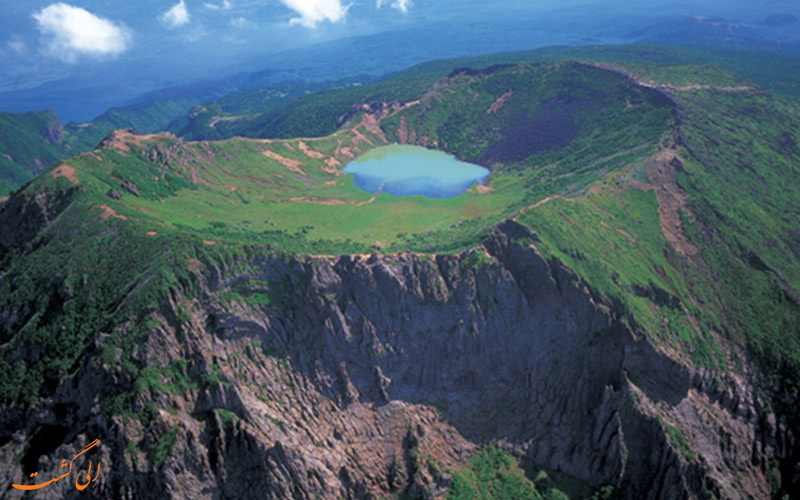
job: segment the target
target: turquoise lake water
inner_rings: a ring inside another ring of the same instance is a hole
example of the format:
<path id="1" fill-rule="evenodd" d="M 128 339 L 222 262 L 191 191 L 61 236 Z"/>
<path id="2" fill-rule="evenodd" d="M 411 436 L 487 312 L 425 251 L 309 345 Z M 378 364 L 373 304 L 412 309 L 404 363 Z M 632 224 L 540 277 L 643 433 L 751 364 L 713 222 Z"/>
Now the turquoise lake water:
<path id="1" fill-rule="evenodd" d="M 489 169 L 476 165 L 462 162 L 447 154 L 417 146 L 401 145 L 392 145 L 377 148 L 365 154 L 348 164 L 343 171 L 354 175 L 356 185 L 363 190 L 372 193 L 383 192 L 398 196 L 423 195 L 432 198 L 449 198 L 462 194 L 477 182 L 482 183 L 490 173 Z"/>

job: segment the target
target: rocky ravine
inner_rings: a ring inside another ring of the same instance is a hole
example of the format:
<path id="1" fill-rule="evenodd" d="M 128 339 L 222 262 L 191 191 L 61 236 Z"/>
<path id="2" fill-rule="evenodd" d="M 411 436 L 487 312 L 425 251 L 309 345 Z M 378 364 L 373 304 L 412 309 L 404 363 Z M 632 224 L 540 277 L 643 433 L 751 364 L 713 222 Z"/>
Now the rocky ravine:
<path id="1" fill-rule="evenodd" d="M 22 482 L 32 471 L 58 471 L 61 459 L 73 456 L 98 437 L 103 470 L 98 487 L 80 492 L 66 480 L 36 492 L 37 498 L 297 498 L 382 498 L 403 490 L 412 498 L 444 497 L 451 480 L 444 470 L 463 465 L 479 446 L 491 441 L 544 467 L 559 470 L 597 486 L 611 484 L 624 488 L 629 499 L 768 498 L 770 489 L 765 475 L 771 459 L 793 456 L 798 444 L 769 414 L 744 375 L 737 379 L 696 371 L 673 359 L 619 321 L 614 305 L 605 303 L 566 267 L 544 259 L 536 249 L 537 237 L 518 223 L 507 221 L 477 248 L 458 256 L 377 255 L 331 259 L 258 256 L 217 269 L 190 262 L 198 280 L 192 291 L 173 289 L 154 316 L 160 323 L 134 353 L 135 360 L 167 373 L 177 365 L 186 380 L 176 388 L 139 392 L 133 407 L 139 413 L 158 407 L 147 428 L 137 418 L 105 417 L 103 395 L 129 386 L 118 363 L 92 356 L 74 379 L 62 379 L 53 396 L 33 408 L 11 407 L 0 416 L 0 477 L 3 499 L 21 496 L 9 484 Z M 691 445 L 687 451 L 667 431 L 675 428 Z M 245 299 L 260 288 L 269 299 L 258 303 Z M 158 460 L 152 450 L 160 446 L 168 451 Z M 96 341 L 99 350 L 109 337 L 101 334 Z"/>

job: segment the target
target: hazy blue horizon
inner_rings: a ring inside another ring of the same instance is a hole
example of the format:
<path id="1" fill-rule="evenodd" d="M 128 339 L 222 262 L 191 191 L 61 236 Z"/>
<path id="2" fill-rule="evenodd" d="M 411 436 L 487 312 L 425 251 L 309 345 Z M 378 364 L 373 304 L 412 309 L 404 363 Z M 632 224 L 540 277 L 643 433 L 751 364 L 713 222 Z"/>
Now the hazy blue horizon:
<path id="1" fill-rule="evenodd" d="M 0 110 L 16 112 L 53 108 L 64 121 L 87 121 L 111 107 L 133 103 L 144 93 L 252 72 L 270 71 L 257 82 L 262 85 L 292 79 L 327 79 L 360 74 L 381 75 L 425 60 L 528 49 L 551 45 L 580 45 L 640 42 L 655 39 L 691 42 L 686 30 L 728 34 L 775 44 L 788 44 L 792 51 L 798 44 L 800 27 L 765 26 L 762 21 L 775 13 L 800 16 L 799 1 L 754 2 L 647 2 L 630 5 L 625 2 L 535 2 L 509 0 L 487 4 L 475 1 L 431 0 L 378 0 L 348 4 L 338 0 L 239 0 L 108 2 L 97 0 L 76 0 L 65 3 L 37 0 L 0 3 L 0 57 L 5 62 L 0 70 Z M 233 91 L 237 84 L 227 83 Z"/>

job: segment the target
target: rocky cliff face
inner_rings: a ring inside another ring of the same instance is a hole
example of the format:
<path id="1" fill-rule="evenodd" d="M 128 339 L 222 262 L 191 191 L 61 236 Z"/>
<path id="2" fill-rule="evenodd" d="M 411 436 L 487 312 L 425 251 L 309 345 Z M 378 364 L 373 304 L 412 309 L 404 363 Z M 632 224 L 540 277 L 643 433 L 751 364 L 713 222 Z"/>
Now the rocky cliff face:
<path id="1" fill-rule="evenodd" d="M 65 480 L 36 493 L 40 498 L 71 498 L 85 495 L 119 498 L 383 498 L 402 491 L 411 498 L 444 497 L 451 482 L 446 470 L 463 465 L 478 446 L 494 441 L 515 455 L 598 486 L 609 483 L 625 490 L 628 499 L 767 498 L 770 461 L 797 457 L 797 439 L 773 417 L 748 380 L 746 365 L 737 379 L 692 369 L 621 320 L 617 305 L 606 303 L 560 262 L 545 260 L 536 248 L 538 238 L 525 227 L 508 220 L 478 247 L 459 255 L 426 256 L 414 254 L 300 258 L 255 253 L 215 267 L 190 259 L 193 281 L 172 289 L 152 315 L 152 328 L 127 360 L 122 349 L 109 347 L 112 336 L 133 335 L 129 323 L 98 336 L 93 351 L 73 378 L 61 380 L 49 398 L 32 407 L 10 406 L 0 415 L 0 482 L 4 499 L 20 496 L 9 484 L 22 482 L 36 470 L 45 476 L 96 438 L 102 442 L 95 456 L 103 465 L 98 487 L 81 492 Z M 109 411 L 114 394 L 129 393 L 133 413 L 123 416 Z M 150 376 L 131 380 L 123 367 L 128 362 L 150 367 Z"/>

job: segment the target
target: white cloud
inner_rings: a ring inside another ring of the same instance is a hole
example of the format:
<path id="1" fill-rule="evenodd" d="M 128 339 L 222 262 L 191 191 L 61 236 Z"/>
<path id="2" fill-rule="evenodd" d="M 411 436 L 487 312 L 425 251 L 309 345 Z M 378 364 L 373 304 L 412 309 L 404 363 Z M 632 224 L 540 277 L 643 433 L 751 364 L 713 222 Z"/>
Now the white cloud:
<path id="1" fill-rule="evenodd" d="M 413 4 L 412 0 L 395 0 L 391 3 L 391 7 L 397 9 L 403 13 L 407 13 L 409 9 Z M 387 3 L 387 0 L 377 0 L 377 7 L 380 8 L 383 4 Z"/>
<path id="2" fill-rule="evenodd" d="M 290 25 L 299 24 L 308 28 L 315 28 L 318 22 L 327 21 L 334 23 L 343 21 L 350 6 L 343 6 L 340 0 L 280 0 L 288 7 L 300 15 L 290 20 Z"/>
<path id="3" fill-rule="evenodd" d="M 238 17 L 230 20 L 230 25 L 236 28 L 243 29 L 252 29 L 258 27 L 258 24 L 243 17 Z"/>
<path id="4" fill-rule="evenodd" d="M 116 56 L 127 50 L 130 39 L 130 31 L 125 26 L 97 16 L 84 9 L 61 3 L 55 3 L 32 15 L 37 22 L 39 30 L 46 44 L 46 52 L 67 62 L 75 62 L 79 56 L 84 55 L 94 57 L 107 57 Z"/>
<path id="5" fill-rule="evenodd" d="M 223 0 L 221 4 L 209 3 L 204 3 L 203 5 L 206 9 L 211 10 L 218 11 L 223 10 L 229 10 L 233 7 L 229 0 Z"/>
<path id="6" fill-rule="evenodd" d="M 180 2 L 159 16 L 159 20 L 170 29 L 176 28 L 184 25 L 189 22 L 191 17 L 186 6 L 184 0 L 180 0 Z"/>

